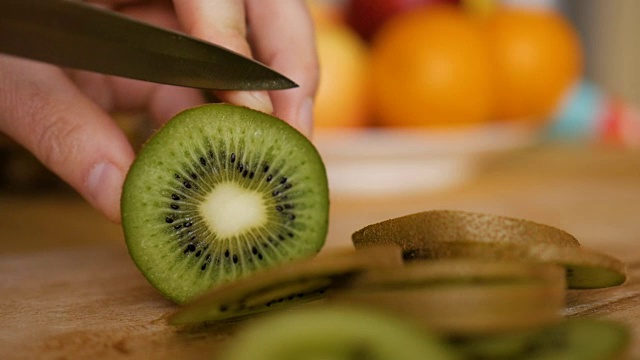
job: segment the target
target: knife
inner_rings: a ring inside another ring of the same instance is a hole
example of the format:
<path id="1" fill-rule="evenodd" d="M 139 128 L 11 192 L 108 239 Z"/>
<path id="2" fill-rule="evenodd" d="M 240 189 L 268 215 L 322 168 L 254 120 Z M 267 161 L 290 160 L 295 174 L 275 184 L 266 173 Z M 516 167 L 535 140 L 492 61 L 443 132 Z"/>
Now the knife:
<path id="1" fill-rule="evenodd" d="M 0 53 L 17 56 L 67 67 L 159 83 L 211 90 L 273 90 L 297 87 L 294 82 L 263 64 L 217 45 L 206 42 L 187 35 L 147 24 L 96 6 L 72 0 L 0 0 Z"/>

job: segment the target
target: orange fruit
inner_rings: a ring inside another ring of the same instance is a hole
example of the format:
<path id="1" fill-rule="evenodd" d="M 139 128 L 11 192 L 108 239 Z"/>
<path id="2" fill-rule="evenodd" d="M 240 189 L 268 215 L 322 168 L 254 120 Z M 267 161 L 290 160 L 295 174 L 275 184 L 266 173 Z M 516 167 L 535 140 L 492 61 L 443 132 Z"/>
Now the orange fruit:
<path id="1" fill-rule="evenodd" d="M 559 14 L 551 10 L 533 10 L 504 8 L 495 12 L 487 20 L 488 40 L 492 49 L 495 63 L 496 102 L 495 117 L 499 119 L 530 118 L 542 120 L 553 112 L 564 94 L 577 80 L 582 70 L 582 54 L 578 36 L 570 24 Z"/>
<path id="2" fill-rule="evenodd" d="M 319 85 L 314 108 L 314 123 L 319 128 L 354 127 L 365 126 L 369 118 L 369 97 L 368 74 L 369 55 L 367 47 L 354 31 L 342 23 L 325 23 L 318 25 L 316 32 L 316 40 L 320 69 Z"/>
<path id="3" fill-rule="evenodd" d="M 372 43 L 371 79 L 375 114 L 381 125 L 402 126 L 427 126 L 434 125 L 447 126 L 483 122 L 488 120 L 493 106 L 492 81 L 489 50 L 480 26 L 471 16 L 458 8 L 446 6 L 429 6 L 401 14 L 389 20 L 380 30 Z"/>

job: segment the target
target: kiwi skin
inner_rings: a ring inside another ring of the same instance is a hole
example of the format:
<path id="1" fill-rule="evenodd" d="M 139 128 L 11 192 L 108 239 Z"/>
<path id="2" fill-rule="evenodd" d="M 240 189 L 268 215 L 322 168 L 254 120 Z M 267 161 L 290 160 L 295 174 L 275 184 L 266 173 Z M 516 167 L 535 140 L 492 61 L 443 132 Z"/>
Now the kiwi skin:
<path id="1" fill-rule="evenodd" d="M 183 303 L 212 287 L 291 260 L 315 255 L 323 245 L 327 234 L 329 205 L 328 186 L 325 168 L 317 151 L 307 138 L 285 122 L 270 115 L 242 107 L 225 104 L 210 104 L 183 111 L 165 124 L 141 149 L 127 175 L 121 198 L 122 224 L 129 253 L 139 270 L 161 294 L 177 303 Z M 263 223 L 223 236 L 212 230 L 210 217 L 203 216 L 199 201 L 209 195 L 212 188 L 224 181 L 250 194 L 265 205 L 260 219 Z"/>
<path id="2" fill-rule="evenodd" d="M 519 243 L 526 244 L 549 243 L 569 247 L 576 247 L 580 245 L 576 238 L 564 231 L 550 226 L 520 219 L 495 215 L 462 211 L 446 210 L 432 210 L 403 216 L 367 226 L 355 232 L 351 237 L 356 248 L 376 243 L 398 243 L 406 251 L 415 249 L 426 243 L 455 242 L 488 243 Z"/>

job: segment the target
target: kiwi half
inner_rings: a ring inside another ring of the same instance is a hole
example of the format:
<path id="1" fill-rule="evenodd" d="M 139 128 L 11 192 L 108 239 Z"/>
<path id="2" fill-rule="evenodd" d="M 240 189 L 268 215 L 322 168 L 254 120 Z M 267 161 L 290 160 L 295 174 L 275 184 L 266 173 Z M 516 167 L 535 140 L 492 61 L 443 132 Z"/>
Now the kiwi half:
<path id="1" fill-rule="evenodd" d="M 428 243 L 411 253 L 411 259 L 454 259 L 458 258 L 477 259 L 488 261 L 521 261 L 562 265 L 566 269 L 567 287 L 571 289 L 594 289 L 620 285 L 626 281 L 626 272 L 624 263 L 610 256 L 594 251 L 582 248 L 557 246 L 550 244 L 515 244 L 449 243 Z"/>
<path id="2" fill-rule="evenodd" d="M 470 334 L 502 331 L 546 324 L 560 320 L 565 294 L 564 273 L 561 267 L 552 265 L 513 263 L 489 263 L 473 260 L 409 262 L 405 267 L 378 271 L 370 271 L 354 276 L 348 285 L 332 293 L 329 298 L 335 302 L 371 306 L 391 311 L 418 321 L 428 328 L 451 334 Z"/>
<path id="3" fill-rule="evenodd" d="M 178 114 L 156 133 L 139 152 L 126 178 L 121 199 L 122 223 L 127 245 L 133 261 L 154 287 L 171 300 L 182 303 L 212 287 L 282 263 L 316 254 L 324 243 L 328 225 L 328 187 L 324 165 L 314 146 L 300 133 L 280 119 L 248 108 L 224 104 L 211 104 L 190 109 Z"/>
<path id="4" fill-rule="evenodd" d="M 436 359 L 441 360 L 458 359 L 444 341 L 401 320 L 381 313 L 349 307 L 322 307 L 278 314 L 251 324 L 240 332 L 229 344 L 222 358 L 226 360 L 258 360 L 339 359 L 413 360 Z"/>
<path id="5" fill-rule="evenodd" d="M 452 343 L 459 352 L 463 354 L 464 358 L 480 360 L 535 360 L 552 359 L 575 360 L 606 360 L 621 359 L 628 348 L 630 341 L 630 333 L 628 328 L 622 324 L 604 320 L 586 319 L 572 319 L 551 325 L 507 333 L 484 335 L 463 339 L 456 339 Z"/>
<path id="6" fill-rule="evenodd" d="M 365 270 L 376 269 L 387 269 L 403 266 L 400 248 L 395 245 L 369 247 L 363 250 L 343 249 L 333 249 L 314 258 L 291 262 L 215 288 L 202 295 L 169 316 L 168 322 L 173 325 L 182 325 L 233 319 L 324 298 L 327 290 L 336 283 L 345 281 L 345 277 Z"/>
<path id="7" fill-rule="evenodd" d="M 491 243 L 522 243 L 526 244 L 549 243 L 566 246 L 575 247 L 579 246 L 579 242 L 571 235 L 564 231 L 550 226 L 520 219 L 472 212 L 445 210 L 434 210 L 403 216 L 367 226 L 352 235 L 353 244 L 357 247 L 380 243 L 397 243 L 405 250 L 411 250 L 420 247 L 423 243 L 444 242 Z"/>

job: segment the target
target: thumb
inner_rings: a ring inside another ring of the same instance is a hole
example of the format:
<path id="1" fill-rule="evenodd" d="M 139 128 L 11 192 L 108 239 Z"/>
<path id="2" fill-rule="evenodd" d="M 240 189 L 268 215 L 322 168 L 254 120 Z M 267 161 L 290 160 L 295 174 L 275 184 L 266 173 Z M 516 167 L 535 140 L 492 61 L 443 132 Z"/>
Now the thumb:
<path id="1" fill-rule="evenodd" d="M 33 153 L 41 162 L 78 191 L 88 202 L 114 222 L 120 222 L 120 196 L 126 172 L 133 160 L 134 155 L 131 147 L 123 133 L 107 114 L 83 95 L 63 73 L 62 70 L 49 65 L 8 57 L 0 57 L 0 81 L 5 91 L 0 92 L 0 131 L 4 132 Z"/>

